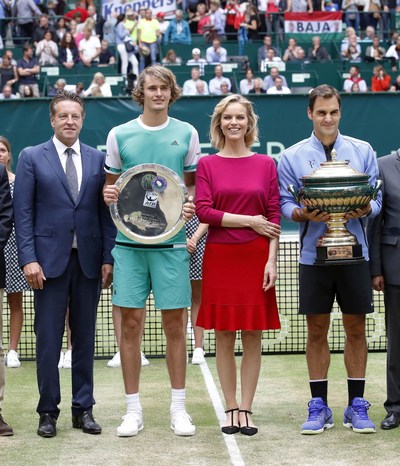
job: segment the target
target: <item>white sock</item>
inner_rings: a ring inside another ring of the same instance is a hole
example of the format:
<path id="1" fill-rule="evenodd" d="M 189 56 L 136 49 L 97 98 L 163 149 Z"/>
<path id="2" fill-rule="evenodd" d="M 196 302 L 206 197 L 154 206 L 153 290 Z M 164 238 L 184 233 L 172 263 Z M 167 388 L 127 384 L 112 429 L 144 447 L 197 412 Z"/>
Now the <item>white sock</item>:
<path id="1" fill-rule="evenodd" d="M 140 401 L 139 393 L 134 393 L 136 394 L 127 394 L 125 395 L 127 407 L 127 413 L 131 413 L 134 412 L 138 414 L 142 415 L 142 407 Z"/>
<path id="2" fill-rule="evenodd" d="M 182 389 L 171 389 L 171 403 L 170 412 L 173 413 L 179 411 L 185 410 L 186 389 Z"/>

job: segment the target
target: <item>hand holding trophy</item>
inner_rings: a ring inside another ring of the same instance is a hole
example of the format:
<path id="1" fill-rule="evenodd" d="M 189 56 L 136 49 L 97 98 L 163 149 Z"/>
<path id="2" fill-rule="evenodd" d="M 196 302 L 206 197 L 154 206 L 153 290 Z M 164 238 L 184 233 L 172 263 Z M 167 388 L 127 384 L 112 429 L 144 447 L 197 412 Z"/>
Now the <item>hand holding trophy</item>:
<path id="1" fill-rule="evenodd" d="M 319 238 L 317 245 L 317 254 L 316 265 L 322 265 L 345 264 L 364 261 L 362 254 L 362 248 L 355 236 L 348 231 L 346 225 L 349 213 L 368 206 L 371 200 L 375 200 L 382 183 L 379 179 L 373 187 L 368 183 L 369 175 L 360 172 L 350 167 L 348 161 L 340 161 L 336 159 L 336 152 L 333 148 L 331 154 L 332 160 L 321 163 L 320 167 L 311 174 L 301 178 L 303 185 L 297 192 L 292 184 L 288 188 L 296 201 L 311 210 L 317 210 L 329 213 L 329 218 L 326 222 L 327 230 L 325 234 Z"/>
<path id="2" fill-rule="evenodd" d="M 128 170 L 115 182 L 119 190 L 118 202 L 114 202 L 109 206 L 112 218 L 119 231 L 129 238 L 139 243 L 146 244 L 156 244 L 164 242 L 176 234 L 183 226 L 185 222 L 183 211 L 183 206 L 188 200 L 188 192 L 182 179 L 173 171 L 163 165 L 147 163 L 139 165 Z"/>

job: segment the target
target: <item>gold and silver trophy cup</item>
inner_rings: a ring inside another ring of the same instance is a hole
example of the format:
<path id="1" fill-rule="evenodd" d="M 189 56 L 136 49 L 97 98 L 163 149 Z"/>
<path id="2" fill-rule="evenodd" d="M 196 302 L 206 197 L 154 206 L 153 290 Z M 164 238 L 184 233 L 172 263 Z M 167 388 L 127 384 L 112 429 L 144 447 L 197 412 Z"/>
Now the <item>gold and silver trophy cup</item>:
<path id="1" fill-rule="evenodd" d="M 292 184 L 287 188 L 297 202 L 305 206 L 311 211 L 316 209 L 329 214 L 329 219 L 325 222 L 328 230 L 318 240 L 316 247 L 317 251 L 316 265 L 335 265 L 361 262 L 365 260 L 362 254 L 362 245 L 358 243 L 357 239 L 346 227 L 347 220 L 345 213 L 367 206 L 371 200 L 375 200 L 378 192 L 382 185 L 382 181 L 377 180 L 374 187 L 368 183 L 369 175 L 360 172 L 350 167 L 349 162 L 336 160 L 336 152 L 333 148 L 331 155 L 333 160 L 321 163 L 320 167 L 309 175 L 301 178 L 302 186 L 297 192 Z"/>

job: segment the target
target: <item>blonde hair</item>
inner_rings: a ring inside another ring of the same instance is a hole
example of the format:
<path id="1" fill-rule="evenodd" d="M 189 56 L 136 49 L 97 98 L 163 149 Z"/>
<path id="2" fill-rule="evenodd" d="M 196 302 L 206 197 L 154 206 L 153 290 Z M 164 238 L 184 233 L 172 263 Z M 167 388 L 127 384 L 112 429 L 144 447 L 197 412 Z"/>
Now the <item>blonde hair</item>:
<path id="1" fill-rule="evenodd" d="M 230 104 L 237 103 L 241 104 L 245 108 L 248 119 L 248 126 L 244 138 L 246 148 L 251 148 L 254 143 L 258 140 L 258 125 L 257 127 L 258 117 L 254 111 L 252 102 L 241 95 L 237 94 L 233 94 L 226 97 L 217 104 L 211 118 L 210 131 L 209 135 L 212 146 L 220 150 L 225 146 L 225 137 L 221 129 L 221 119 L 222 115 Z"/>
<path id="2" fill-rule="evenodd" d="M 147 76 L 159 80 L 170 88 L 171 92 L 171 98 L 169 104 L 170 105 L 180 98 L 182 91 L 180 87 L 178 86 L 175 75 L 168 68 L 158 65 L 151 65 L 153 66 L 146 67 L 140 74 L 136 85 L 132 93 L 133 100 L 135 100 L 140 106 L 144 107 L 144 88 L 145 80 Z"/>
<path id="3" fill-rule="evenodd" d="M 91 34 L 93 33 L 94 25 L 94 21 L 90 18 L 89 18 L 85 21 L 83 30 L 91 33 Z M 90 19 L 92 21 L 87 21 Z"/>
<path id="4" fill-rule="evenodd" d="M 100 72 L 96 72 L 93 77 L 93 83 L 95 83 L 97 78 L 101 78 L 103 81 L 104 82 L 105 82 L 105 78 L 104 74 Z"/>

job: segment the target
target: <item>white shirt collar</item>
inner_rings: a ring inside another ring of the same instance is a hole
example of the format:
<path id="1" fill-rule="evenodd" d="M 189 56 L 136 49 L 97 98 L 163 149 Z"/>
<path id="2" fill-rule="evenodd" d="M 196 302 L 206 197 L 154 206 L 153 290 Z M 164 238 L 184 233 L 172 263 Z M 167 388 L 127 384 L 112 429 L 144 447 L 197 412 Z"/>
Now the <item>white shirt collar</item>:
<path id="1" fill-rule="evenodd" d="M 170 119 L 170 118 L 168 115 L 166 122 L 159 126 L 154 127 L 145 125 L 142 120 L 142 115 L 139 115 L 139 116 L 137 119 L 139 125 L 143 128 L 150 131 L 155 131 L 163 129 L 168 126 Z"/>
<path id="2" fill-rule="evenodd" d="M 54 135 L 52 139 L 56 149 L 59 156 L 63 155 L 68 147 L 63 143 Z M 75 141 L 75 142 L 71 147 L 80 158 L 81 155 L 80 144 L 79 139 Z"/>

